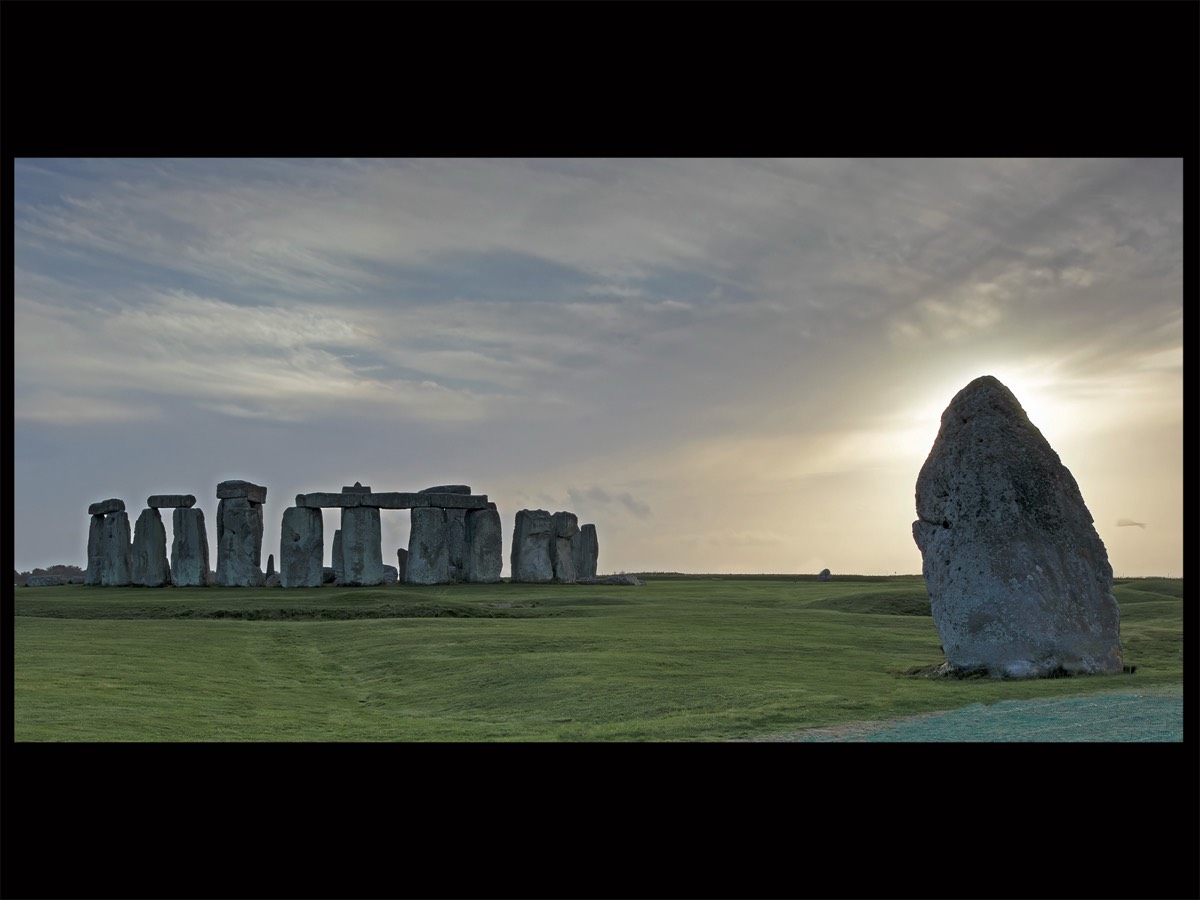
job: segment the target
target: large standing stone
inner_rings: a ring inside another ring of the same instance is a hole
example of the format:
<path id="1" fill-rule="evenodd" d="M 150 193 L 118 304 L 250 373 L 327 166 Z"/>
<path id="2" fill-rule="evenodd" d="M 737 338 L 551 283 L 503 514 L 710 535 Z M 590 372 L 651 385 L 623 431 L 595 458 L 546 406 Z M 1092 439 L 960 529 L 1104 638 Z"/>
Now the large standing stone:
<path id="1" fill-rule="evenodd" d="M 341 528 L 335 530 L 332 542 L 331 558 L 332 568 L 334 572 L 334 584 L 342 584 L 344 576 L 342 533 Z"/>
<path id="2" fill-rule="evenodd" d="M 974 379 L 952 399 L 942 416 L 939 433 L 915 483 L 917 518 L 912 531 L 923 558 L 923 570 L 935 622 L 946 656 L 948 673 L 986 673 L 994 677 L 1027 678 L 1060 674 L 1121 673 L 1123 665 L 1118 606 L 1112 594 L 1112 568 L 1075 479 L 1008 389 L 991 375 Z"/>
<path id="3" fill-rule="evenodd" d="M 502 525 L 499 513 L 496 509 L 472 510 L 466 513 L 465 526 L 463 580 L 478 583 L 492 583 L 500 581 L 503 562 L 502 537 Z"/>
<path id="4" fill-rule="evenodd" d="M 466 580 L 465 571 L 466 517 L 469 511 L 464 509 L 445 509 L 446 523 L 446 537 L 448 564 L 448 581 L 454 583 Z"/>
<path id="5" fill-rule="evenodd" d="M 411 520 L 407 562 L 405 579 L 408 584 L 444 584 L 450 582 L 450 562 L 446 511 L 441 508 L 413 508 L 410 514 Z"/>
<path id="6" fill-rule="evenodd" d="M 553 540 L 551 546 L 551 556 L 555 581 L 559 583 L 576 583 L 576 573 L 572 548 L 572 539 L 580 532 L 576 514 L 568 512 L 556 512 L 553 516 Z"/>
<path id="7" fill-rule="evenodd" d="M 101 586 L 127 586 L 131 584 L 130 560 L 131 554 L 130 526 L 127 512 L 122 511 L 106 513 L 103 520 L 102 543 Z"/>
<path id="8" fill-rule="evenodd" d="M 323 581 L 323 515 L 320 508 L 288 507 L 284 512 L 281 525 L 279 564 L 279 583 L 283 588 L 302 587 L 320 587 Z"/>
<path id="9" fill-rule="evenodd" d="M 261 566 L 261 554 L 264 526 L 262 505 L 246 497 L 227 497 L 218 501 L 217 526 L 218 533 L 216 583 L 223 586 L 259 587 L 263 585 L 264 578 Z"/>
<path id="10" fill-rule="evenodd" d="M 341 515 L 342 583 L 348 586 L 373 586 L 383 583 L 383 570 L 380 513 L 378 508 L 357 507 L 343 509 Z"/>
<path id="11" fill-rule="evenodd" d="M 598 542 L 595 524 L 583 524 L 571 539 L 571 547 L 574 563 L 576 580 L 591 579 L 596 578 L 598 559 Z"/>
<path id="12" fill-rule="evenodd" d="M 514 582 L 551 583 L 554 579 L 554 568 L 551 556 L 551 547 L 554 530 L 553 519 L 549 511 L 524 509 L 516 512 L 512 545 L 510 553 L 510 580 Z"/>
<path id="13" fill-rule="evenodd" d="M 171 575 L 167 556 L 165 528 L 158 507 L 150 507 L 142 510 L 136 523 L 131 551 L 131 563 L 130 580 L 133 585 L 148 587 L 162 587 L 171 583 Z"/>
<path id="14" fill-rule="evenodd" d="M 104 561 L 104 524 L 105 514 L 91 514 L 90 519 L 87 558 L 87 567 L 85 571 L 84 583 L 88 585 L 101 585 Z"/>
<path id="15" fill-rule="evenodd" d="M 209 574 L 209 548 L 203 512 L 200 508 L 179 507 L 174 509 L 172 517 L 173 535 L 171 562 L 172 581 L 176 587 L 195 586 L 207 586 Z"/>

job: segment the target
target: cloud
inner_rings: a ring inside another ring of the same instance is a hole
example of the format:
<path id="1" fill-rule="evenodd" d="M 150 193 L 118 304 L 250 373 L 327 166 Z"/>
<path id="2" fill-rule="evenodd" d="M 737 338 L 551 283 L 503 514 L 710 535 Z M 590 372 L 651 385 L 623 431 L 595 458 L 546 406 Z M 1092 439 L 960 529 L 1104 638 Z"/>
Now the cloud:
<path id="1" fill-rule="evenodd" d="M 613 506 L 619 507 L 639 519 L 647 519 L 651 514 L 651 509 L 648 504 L 635 498 L 631 493 L 627 491 L 614 494 L 598 486 L 594 485 L 585 489 L 569 488 L 567 493 L 570 503 L 579 508 L 585 508 L 592 505 Z"/>
<path id="2" fill-rule="evenodd" d="M 1143 523 L 1126 518 L 1122 518 L 1117 521 L 1116 526 L 1119 527 L 1126 527 L 1135 526 L 1143 529 L 1147 526 Z"/>

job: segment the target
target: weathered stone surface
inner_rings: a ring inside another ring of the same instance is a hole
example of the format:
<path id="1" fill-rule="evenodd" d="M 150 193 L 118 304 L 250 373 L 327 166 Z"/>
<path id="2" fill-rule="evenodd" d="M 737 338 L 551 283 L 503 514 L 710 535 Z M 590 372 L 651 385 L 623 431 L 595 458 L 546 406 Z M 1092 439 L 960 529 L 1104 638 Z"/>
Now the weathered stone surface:
<path id="1" fill-rule="evenodd" d="M 80 575 L 74 575 L 68 578 L 68 583 L 73 585 L 76 584 L 84 584 L 84 576 Z"/>
<path id="2" fill-rule="evenodd" d="M 494 583 L 500 581 L 503 563 L 502 526 L 500 515 L 494 508 L 469 511 L 465 513 L 465 525 L 462 580 L 475 583 Z"/>
<path id="3" fill-rule="evenodd" d="M 382 567 L 383 577 L 382 584 L 395 584 L 398 579 L 398 575 L 397 568 L 393 566 L 384 564 Z"/>
<path id="4" fill-rule="evenodd" d="M 572 541 L 579 531 L 576 514 L 568 512 L 555 512 L 552 518 L 553 540 L 551 544 L 551 557 L 555 581 L 559 583 L 574 583 L 576 579 Z"/>
<path id="5" fill-rule="evenodd" d="M 194 506 L 196 502 L 196 496 L 189 494 L 162 494 L 149 496 L 147 500 L 147 506 L 151 508 L 190 508 Z"/>
<path id="6" fill-rule="evenodd" d="M 444 584 L 450 582 L 450 565 L 446 510 L 430 507 L 412 509 L 405 583 L 420 584 Z"/>
<path id="7" fill-rule="evenodd" d="M 265 576 L 263 584 L 264 587 L 281 587 L 281 579 L 279 573 L 273 572 Z"/>
<path id="8" fill-rule="evenodd" d="M 90 518 L 87 559 L 87 566 L 85 570 L 84 583 L 90 585 L 102 585 L 102 578 L 104 555 L 104 514 L 92 514 Z"/>
<path id="9" fill-rule="evenodd" d="M 821 571 L 818 575 L 818 581 L 826 582 L 831 580 L 831 571 L 827 568 Z"/>
<path id="10" fill-rule="evenodd" d="M 25 582 L 25 587 L 33 587 L 56 586 L 67 583 L 63 577 L 55 575 L 31 575 Z"/>
<path id="11" fill-rule="evenodd" d="M 339 583 L 349 586 L 371 586 L 383 583 L 383 570 L 380 515 L 378 508 L 343 508 L 341 520 L 342 576 Z"/>
<path id="12" fill-rule="evenodd" d="M 124 500 L 114 498 L 91 504 L 88 511 L 90 515 L 104 515 L 113 512 L 124 512 L 126 509 Z"/>
<path id="13" fill-rule="evenodd" d="M 283 588 L 308 587 L 318 587 L 324 582 L 323 571 L 323 516 L 321 510 L 302 507 L 290 507 L 285 510 L 281 521 L 279 582 Z"/>
<path id="14" fill-rule="evenodd" d="M 393 492 L 371 493 L 358 492 L 328 493 L 297 494 L 297 505 L 302 507 L 341 508 L 372 507 L 376 508 L 405 509 L 430 506 L 429 496 L 416 493 Z"/>
<path id="15" fill-rule="evenodd" d="M 331 493 L 316 492 L 297 495 L 297 506 L 312 508 L 350 508 L 359 506 L 361 500 L 365 495 L 361 493 Z"/>
<path id="16" fill-rule="evenodd" d="M 488 508 L 489 502 L 486 495 L 470 495 L 458 493 L 439 493 L 431 492 L 424 495 L 429 498 L 429 506 L 446 509 L 463 509 L 463 510 Z"/>
<path id="17" fill-rule="evenodd" d="M 994 677 L 1025 678 L 1060 674 L 1121 673 L 1123 665 L 1118 606 L 1112 594 L 1112 568 L 1075 479 L 1008 389 L 994 377 L 986 376 L 973 380 L 953 398 L 941 417 L 940 431 L 915 483 L 917 518 L 911 530 L 923 557 L 923 570 L 933 614 L 949 667 L 957 673 L 986 672 Z"/>
<path id="18" fill-rule="evenodd" d="M 300 507 L 319 508 L 359 508 L 410 509 L 434 507 L 443 508 L 469 509 L 494 508 L 494 504 L 489 501 L 486 495 L 440 494 L 433 493 L 391 492 L 370 493 L 360 492 L 326 493 L 315 492 L 296 495 L 296 505 Z"/>
<path id="19" fill-rule="evenodd" d="M 471 491 L 470 487 L 466 485 L 439 485 L 422 489 L 419 493 L 428 494 L 440 494 L 445 493 L 470 495 Z"/>
<path id="20" fill-rule="evenodd" d="M 130 557 L 130 580 L 133 585 L 147 587 L 162 587 L 171 584 L 171 576 L 167 553 L 165 528 L 158 508 L 151 507 L 142 510 L 136 523 Z"/>
<path id="21" fill-rule="evenodd" d="M 232 497 L 219 500 L 217 514 L 217 565 L 214 582 L 221 586 L 259 587 L 263 584 L 264 577 L 261 567 L 261 554 L 264 526 L 262 505 L 247 497 Z"/>
<path id="22" fill-rule="evenodd" d="M 344 493 L 359 493 L 370 494 L 372 489 L 368 486 L 363 486 L 358 481 L 352 486 L 343 486 L 342 491 Z"/>
<path id="23" fill-rule="evenodd" d="M 242 480 L 230 480 L 218 483 L 216 497 L 221 500 L 244 498 L 258 504 L 265 503 L 267 491 L 266 487 Z"/>
<path id="24" fill-rule="evenodd" d="M 406 580 L 406 572 L 407 568 L 408 552 L 407 548 L 397 548 L 397 581 L 403 584 Z"/>
<path id="25" fill-rule="evenodd" d="M 336 581 L 336 574 L 335 569 L 331 566 L 322 568 L 322 584 L 334 584 Z"/>
<path id="26" fill-rule="evenodd" d="M 594 524 L 583 524 L 571 539 L 571 550 L 574 563 L 576 581 L 596 578 L 598 558 L 598 543 L 596 529 Z"/>
<path id="27" fill-rule="evenodd" d="M 545 510 L 532 510 L 526 509 L 516 512 L 512 545 L 510 552 L 510 580 L 514 582 L 549 583 L 554 580 L 554 568 L 551 556 L 551 547 L 554 537 L 554 523 L 551 514 Z"/>
<path id="28" fill-rule="evenodd" d="M 456 583 L 464 580 L 466 526 L 465 521 L 469 510 L 459 509 L 446 509 L 446 535 L 448 562 L 448 578 L 451 583 Z"/>
<path id="29" fill-rule="evenodd" d="M 200 508 L 187 508 L 179 507 L 174 509 L 172 516 L 173 537 L 170 566 L 173 584 L 177 587 L 206 586 L 210 583 L 210 568 L 209 547 L 203 512 Z"/>
<path id="30" fill-rule="evenodd" d="M 339 584 L 343 582 L 344 574 L 342 533 L 340 528 L 335 530 L 332 543 L 331 556 L 332 567 L 334 571 L 334 583 Z"/>
<path id="31" fill-rule="evenodd" d="M 130 562 L 131 550 L 130 525 L 127 512 L 122 511 L 106 513 L 103 520 L 102 545 L 101 586 L 127 586 L 131 584 Z"/>

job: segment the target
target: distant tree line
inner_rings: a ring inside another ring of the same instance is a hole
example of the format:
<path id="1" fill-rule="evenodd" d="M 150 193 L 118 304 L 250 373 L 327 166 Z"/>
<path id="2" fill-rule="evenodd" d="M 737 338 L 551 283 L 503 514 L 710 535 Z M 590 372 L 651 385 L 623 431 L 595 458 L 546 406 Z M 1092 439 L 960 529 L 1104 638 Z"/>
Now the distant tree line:
<path id="1" fill-rule="evenodd" d="M 42 575 L 54 575 L 59 576 L 66 580 L 73 576 L 81 576 L 85 575 L 85 570 L 73 565 L 56 565 L 46 568 L 36 568 L 31 571 L 19 572 L 14 569 L 14 585 L 24 587 L 30 577 Z"/>

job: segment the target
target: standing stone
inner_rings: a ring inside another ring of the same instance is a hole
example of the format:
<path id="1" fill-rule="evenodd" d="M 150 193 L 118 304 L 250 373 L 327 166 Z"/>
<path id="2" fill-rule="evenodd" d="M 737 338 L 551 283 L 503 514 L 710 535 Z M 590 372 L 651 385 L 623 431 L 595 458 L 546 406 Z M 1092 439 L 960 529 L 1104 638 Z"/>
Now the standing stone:
<path id="1" fill-rule="evenodd" d="M 176 587 L 195 586 L 207 586 L 209 577 L 209 548 L 203 512 L 200 508 L 177 507 L 173 512 L 173 536 L 171 560 L 172 581 Z"/>
<path id="2" fill-rule="evenodd" d="M 275 574 L 274 559 L 274 554 L 268 554 L 267 566 L 265 575 L 268 579 Z"/>
<path id="3" fill-rule="evenodd" d="M 396 567 L 386 564 L 382 566 L 383 577 L 382 584 L 396 584 L 398 573 Z"/>
<path id="4" fill-rule="evenodd" d="M 406 582 L 406 576 L 408 553 L 407 548 L 397 548 L 397 580 L 401 583 Z"/>
<path id="5" fill-rule="evenodd" d="M 545 510 L 532 510 L 527 509 L 516 512 L 512 545 L 510 553 L 511 582 L 548 583 L 554 581 L 554 568 L 551 556 L 551 547 L 554 523 L 551 514 Z"/>
<path id="6" fill-rule="evenodd" d="M 342 542 L 342 533 L 340 528 L 335 530 L 332 543 L 331 560 L 335 584 L 342 584 L 344 580 L 344 572 Z"/>
<path id="7" fill-rule="evenodd" d="M 130 560 L 131 554 L 130 528 L 128 514 L 123 511 L 106 513 L 103 520 L 102 543 L 101 586 L 127 586 L 131 584 Z"/>
<path id="8" fill-rule="evenodd" d="M 92 514 L 90 518 L 87 559 L 87 567 L 85 571 L 84 583 L 88 585 L 101 585 L 104 559 L 104 514 Z"/>
<path id="9" fill-rule="evenodd" d="M 130 578 L 133 585 L 148 587 L 162 587 L 171 583 L 171 575 L 167 557 L 165 529 L 158 507 L 150 507 L 142 510 L 136 523 L 131 551 L 131 565 Z"/>
<path id="10" fill-rule="evenodd" d="M 586 524 L 579 527 L 579 531 L 571 538 L 571 549 L 574 562 L 576 580 L 592 579 L 596 578 L 598 560 L 598 542 L 595 524 Z"/>
<path id="11" fill-rule="evenodd" d="M 321 508 L 288 507 L 284 512 L 281 523 L 279 584 L 284 588 L 303 587 L 320 587 L 323 582 L 323 516 Z M 268 569 L 273 568 L 269 557 Z"/>
<path id="12" fill-rule="evenodd" d="M 818 575 L 818 581 L 823 582 L 827 582 L 831 580 L 831 571 L 827 568 L 821 571 Z"/>
<path id="13" fill-rule="evenodd" d="M 447 581 L 454 583 L 466 580 L 464 572 L 465 568 L 466 516 L 469 511 L 465 509 L 445 509 L 446 523 L 446 537 L 448 566 Z"/>
<path id="14" fill-rule="evenodd" d="M 450 565 L 446 510 L 434 507 L 412 509 L 410 513 L 411 521 L 405 582 L 415 584 L 444 584 L 450 582 Z"/>
<path id="15" fill-rule="evenodd" d="M 551 544 L 551 557 L 555 581 L 559 583 L 576 583 L 576 576 L 572 540 L 580 531 L 575 513 L 565 512 L 555 512 L 552 518 L 553 540 Z"/>
<path id="16" fill-rule="evenodd" d="M 223 586 L 259 587 L 263 585 L 264 578 L 261 566 L 262 537 L 264 528 L 262 506 L 247 497 L 227 497 L 218 501 L 217 526 L 218 533 L 216 583 Z"/>
<path id="17" fill-rule="evenodd" d="M 1010 391 L 993 376 L 978 377 L 955 395 L 941 417 L 940 431 L 916 481 L 917 518 L 911 530 L 923 557 L 923 570 L 933 614 L 947 660 L 945 671 L 952 674 L 987 673 L 993 677 L 1028 678 L 1060 674 L 1121 673 L 1123 665 L 1118 606 L 1112 594 L 1112 567 L 1075 480 Z"/>
<path id="18" fill-rule="evenodd" d="M 419 582 L 442 584 L 450 582 L 467 581 L 466 571 L 467 509 L 446 509 L 445 533 L 446 547 L 446 576 L 444 581 L 436 582 Z M 470 485 L 434 485 L 430 487 L 422 487 L 418 493 L 437 493 L 470 494 Z"/>
<path id="19" fill-rule="evenodd" d="M 383 583 L 383 570 L 380 515 L 379 508 L 358 507 L 342 509 L 341 526 L 342 564 L 343 584 L 350 586 L 371 586 Z"/>
<path id="20" fill-rule="evenodd" d="M 463 580 L 475 583 L 494 583 L 500 581 L 503 562 L 502 539 L 502 524 L 498 510 L 488 509 L 467 511 L 465 522 Z"/>

